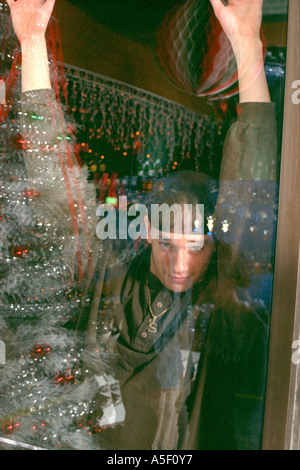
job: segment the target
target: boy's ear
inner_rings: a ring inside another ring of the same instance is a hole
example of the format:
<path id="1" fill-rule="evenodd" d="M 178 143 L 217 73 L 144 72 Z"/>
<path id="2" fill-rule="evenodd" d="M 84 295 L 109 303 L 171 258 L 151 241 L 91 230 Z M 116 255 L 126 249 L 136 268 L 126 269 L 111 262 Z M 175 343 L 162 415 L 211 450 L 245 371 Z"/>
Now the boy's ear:
<path id="1" fill-rule="evenodd" d="M 147 232 L 147 240 L 150 245 L 151 243 L 151 229 L 150 220 L 147 214 L 146 216 L 145 214 L 144 221 Z"/>

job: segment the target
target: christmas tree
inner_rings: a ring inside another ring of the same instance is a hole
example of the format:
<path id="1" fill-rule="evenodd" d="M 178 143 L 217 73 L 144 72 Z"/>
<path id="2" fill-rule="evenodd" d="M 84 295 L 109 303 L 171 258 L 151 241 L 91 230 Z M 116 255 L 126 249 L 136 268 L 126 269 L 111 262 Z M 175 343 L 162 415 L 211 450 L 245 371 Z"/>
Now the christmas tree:
<path id="1" fill-rule="evenodd" d="M 2 52 L 4 59 L 1 74 L 7 85 L 6 100 L 1 106 L 0 153 L 1 207 L 0 222 L 1 241 L 0 278 L 1 300 L 0 339 L 0 449 L 28 448 L 59 449 L 92 449 L 106 447 L 99 436 L 114 415 L 112 404 L 111 384 L 106 376 L 105 359 L 105 344 L 100 342 L 100 354 L 104 355 L 103 364 L 99 355 L 96 371 L 88 366 L 87 353 L 84 342 L 75 328 L 81 296 L 80 281 L 66 281 L 66 268 L 62 259 L 61 247 L 54 244 L 44 221 L 39 220 L 32 208 L 32 203 L 38 193 L 28 182 L 23 153 L 27 143 L 21 135 L 19 118 L 20 106 L 16 98 L 19 91 L 18 86 L 19 54 L 8 18 L 8 9 L 5 3 L 1 3 L 2 24 L 6 28 L 2 32 Z"/>
<path id="2" fill-rule="evenodd" d="M 94 448 L 96 444 L 93 439 L 95 433 L 102 431 L 91 415 L 93 400 L 97 400 L 97 415 L 102 416 L 100 402 L 105 407 L 111 404 L 110 387 L 105 379 L 105 370 L 100 370 L 100 380 L 85 369 L 82 352 L 84 347 L 83 342 L 75 330 L 81 296 L 80 282 L 66 282 L 65 270 L 60 247 L 53 244 L 44 225 L 33 212 L 31 203 L 37 195 L 36 191 L 28 186 L 26 171 L 23 159 L 23 145 L 27 145 L 18 132 L 17 102 L 2 124 L 1 133 L 2 146 L 0 155 L 1 175 L 1 269 L 1 304 L 0 339 L 5 348 L 0 367 L 0 426 L 2 438 L 6 440 L 8 435 L 20 445 L 24 444 L 46 448 Z"/>

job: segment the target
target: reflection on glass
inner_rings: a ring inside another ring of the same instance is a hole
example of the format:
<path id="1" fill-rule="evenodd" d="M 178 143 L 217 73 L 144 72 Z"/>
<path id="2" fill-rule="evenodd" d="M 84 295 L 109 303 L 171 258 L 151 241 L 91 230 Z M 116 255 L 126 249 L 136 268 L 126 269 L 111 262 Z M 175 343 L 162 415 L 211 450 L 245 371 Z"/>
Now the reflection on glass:
<path id="1" fill-rule="evenodd" d="M 14 110 L 9 99 L 1 108 L 3 142 L 1 161 L 3 172 L 3 260 L 1 264 L 3 303 L 0 329 L 0 444 L 5 448 L 152 450 L 205 449 L 259 449 L 261 444 L 270 317 L 277 191 L 278 143 L 275 109 L 270 96 L 266 71 L 275 81 L 283 79 L 280 65 L 272 75 L 273 52 L 268 54 L 268 67 L 264 68 L 264 44 L 260 37 L 262 5 L 245 0 L 240 8 L 216 0 L 202 13 L 202 2 L 187 2 L 184 7 L 189 27 L 203 17 L 212 26 L 200 59 L 204 68 L 201 88 L 193 79 L 196 67 L 177 62 L 178 67 L 168 70 L 177 86 L 194 85 L 193 92 L 221 100 L 221 111 L 227 111 L 232 96 L 237 110 L 234 122 L 217 123 L 201 116 L 169 103 L 158 119 L 160 98 L 151 96 L 148 107 L 136 106 L 124 87 L 114 81 L 108 95 L 101 77 L 102 108 L 78 112 L 78 100 L 88 98 L 98 107 L 99 87 L 81 83 L 80 72 L 67 68 L 58 85 L 58 72 L 49 67 L 48 57 L 52 58 L 56 46 L 45 41 L 46 28 L 52 14 L 53 0 L 37 6 L 35 1 L 8 1 L 14 29 L 21 46 L 22 56 L 7 53 L 13 37 L 12 28 L 3 42 L 10 80 L 6 81 L 8 97 L 14 93 L 11 84 L 16 60 L 22 59 L 22 87 L 20 101 Z M 120 180 L 118 167 L 108 171 L 105 155 L 101 151 L 93 161 L 91 142 L 106 137 L 118 150 L 125 141 L 123 157 L 129 153 L 129 138 L 132 164 L 130 178 Z M 228 55 L 224 63 L 222 53 L 212 70 L 204 53 L 217 36 Z M 68 113 L 59 105 L 56 92 L 61 91 Z M 142 102 L 148 93 L 131 89 Z M 203 165 L 197 152 L 209 152 Z M 213 155 L 222 147 L 223 154 L 213 163 Z M 177 147 L 181 137 L 183 153 L 181 160 Z M 130 114 L 134 115 L 133 128 L 127 127 Z M 8 11 L 3 4 L 0 11 L 4 18 Z M 74 130 L 80 117 L 82 129 Z M 174 145 L 166 144 L 171 134 Z M 159 34 L 171 25 L 167 21 Z M 170 131 L 163 137 L 164 126 Z"/>

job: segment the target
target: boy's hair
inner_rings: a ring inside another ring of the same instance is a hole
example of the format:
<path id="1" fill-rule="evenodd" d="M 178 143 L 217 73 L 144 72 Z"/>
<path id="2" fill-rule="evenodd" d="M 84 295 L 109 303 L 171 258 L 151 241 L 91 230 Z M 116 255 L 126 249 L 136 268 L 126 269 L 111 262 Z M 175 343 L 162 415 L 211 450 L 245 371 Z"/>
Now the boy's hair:
<path id="1" fill-rule="evenodd" d="M 189 225 L 191 228 L 191 233 L 195 232 L 199 216 L 199 205 L 203 205 L 203 209 L 204 223 L 203 222 L 204 234 L 208 231 L 206 219 L 213 214 L 217 198 L 218 190 L 216 181 L 204 173 L 199 173 L 192 171 L 177 171 L 177 172 L 166 175 L 155 182 L 148 201 L 148 213 L 151 225 L 161 232 L 164 228 L 164 210 L 157 210 L 165 207 L 170 221 L 170 232 L 177 231 L 178 227 L 186 233 L 184 225 L 184 212 L 187 207 L 189 214 Z M 182 224 L 178 224 L 178 218 L 182 213 Z"/>

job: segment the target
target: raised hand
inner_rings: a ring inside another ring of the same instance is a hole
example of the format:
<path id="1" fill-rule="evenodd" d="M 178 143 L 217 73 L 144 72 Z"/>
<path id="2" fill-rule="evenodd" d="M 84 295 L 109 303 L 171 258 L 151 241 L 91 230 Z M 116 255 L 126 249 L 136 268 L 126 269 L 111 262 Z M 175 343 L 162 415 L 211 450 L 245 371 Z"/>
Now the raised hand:
<path id="1" fill-rule="evenodd" d="M 227 0 L 227 6 L 220 0 L 210 0 L 212 6 L 214 10 L 215 14 L 234 48 L 238 41 L 239 42 L 243 40 L 248 41 L 259 39 L 262 19 L 262 12 L 263 0 Z"/>
<path id="2" fill-rule="evenodd" d="M 12 20 L 15 32 L 21 44 L 25 41 L 28 40 L 44 37 L 53 9 L 56 0 L 6 0 L 10 8 Z"/>
<path id="3" fill-rule="evenodd" d="M 51 83 L 49 69 L 46 41 L 45 35 L 55 2 L 55 0 L 6 0 L 10 8 L 12 20 L 15 32 L 21 44 L 22 56 L 22 91 L 26 91 L 45 88 L 51 88 Z"/>
<path id="4" fill-rule="evenodd" d="M 260 33 L 262 21 L 262 12 L 263 0 L 210 0 L 216 16 L 230 41 L 236 58 L 239 78 L 239 88 L 240 102 L 270 102 L 270 97 L 264 67 L 264 62 L 262 42 L 260 37 Z"/>

